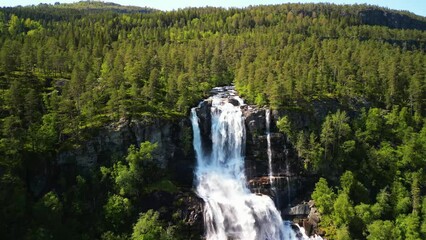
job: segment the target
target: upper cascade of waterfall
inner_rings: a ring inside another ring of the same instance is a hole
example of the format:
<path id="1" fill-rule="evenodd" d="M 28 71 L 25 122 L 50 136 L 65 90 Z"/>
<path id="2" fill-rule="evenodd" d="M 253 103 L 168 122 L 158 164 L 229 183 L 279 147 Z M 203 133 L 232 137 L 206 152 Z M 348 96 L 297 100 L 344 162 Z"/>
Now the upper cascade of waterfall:
<path id="1" fill-rule="evenodd" d="M 268 156 L 269 178 L 271 186 L 273 185 L 273 173 L 272 158 L 271 141 L 270 122 L 270 116 L 271 114 L 269 109 L 267 109 L 265 113 L 266 122 L 266 126 L 267 144 L 267 156 Z"/>
<path id="2" fill-rule="evenodd" d="M 200 128 L 200 119 L 197 115 L 197 108 L 193 108 L 191 112 L 191 120 L 193 128 L 194 140 L 193 144 L 197 159 L 197 165 L 195 176 L 196 192 L 205 201 L 204 216 L 207 240 L 278 240 L 303 239 L 308 238 L 300 232 L 295 232 L 292 228 L 290 223 L 283 221 L 279 212 L 269 196 L 252 194 L 246 185 L 246 178 L 244 168 L 245 126 L 240 106 L 245 102 L 240 98 L 232 87 L 222 87 L 212 89 L 213 96 L 206 100 L 211 104 L 210 109 L 211 143 L 212 147 L 206 147 L 202 139 Z"/>

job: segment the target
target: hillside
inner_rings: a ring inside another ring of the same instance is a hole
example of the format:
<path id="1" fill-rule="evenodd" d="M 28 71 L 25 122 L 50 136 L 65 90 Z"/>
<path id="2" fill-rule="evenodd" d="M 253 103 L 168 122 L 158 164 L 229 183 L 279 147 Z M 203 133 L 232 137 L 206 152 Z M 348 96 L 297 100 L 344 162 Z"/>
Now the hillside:
<path id="1" fill-rule="evenodd" d="M 110 2 L 94 1 L 81 1 L 69 4 L 65 3 L 46 4 L 42 3 L 35 5 L 12 7 L 6 7 L 2 8 L 2 12 L 10 14 L 14 14 L 24 19 L 29 18 L 33 20 L 39 20 L 42 22 L 50 20 L 61 21 L 72 21 L 77 18 L 81 18 L 82 16 L 94 14 L 121 14 L 150 13 L 156 11 L 155 9 L 132 6 L 124 6 Z"/>
<path id="2" fill-rule="evenodd" d="M 284 144 L 296 176 L 308 176 L 318 183 L 300 193 L 299 201 L 314 199 L 322 217 L 318 231 L 330 239 L 377 239 L 386 231 L 385 239 L 420 239 L 426 237 L 426 124 L 426 18 L 409 13 L 367 5 L 289 4 L 250 7 L 242 9 L 191 8 L 167 12 L 108 3 L 83 1 L 75 4 L 41 5 L 0 9 L 0 206 L 0 234 L 3 239 L 137 239 L 152 230 L 157 239 L 201 239 L 202 233 L 201 204 L 194 195 L 192 184 L 195 159 L 192 143 L 192 130 L 188 118 L 191 110 L 217 86 L 233 85 L 248 104 L 271 109 L 274 152 L 283 157 Z M 248 158 L 260 166 L 266 165 L 264 123 L 247 121 L 248 143 L 254 146 Z M 254 179 L 266 175 L 260 168 L 252 173 Z M 284 169 L 282 159 L 276 164 Z"/>
<path id="3" fill-rule="evenodd" d="M 78 2 L 69 4 L 55 4 L 54 7 L 57 8 L 73 9 L 93 12 L 110 11 L 120 13 L 146 13 L 151 12 L 156 10 L 152 9 L 133 6 L 124 6 L 110 2 L 94 1 L 82 1 Z"/>

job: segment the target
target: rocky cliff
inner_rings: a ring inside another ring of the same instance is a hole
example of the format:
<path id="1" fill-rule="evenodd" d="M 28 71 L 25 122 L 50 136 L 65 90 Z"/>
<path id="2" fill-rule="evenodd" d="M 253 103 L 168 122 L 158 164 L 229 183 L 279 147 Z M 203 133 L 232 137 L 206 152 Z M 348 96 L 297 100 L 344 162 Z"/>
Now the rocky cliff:
<path id="1" fill-rule="evenodd" d="M 315 184 L 318 179 L 315 173 L 306 170 L 304 166 L 304 161 L 299 157 L 297 152 L 294 147 L 295 143 L 291 141 L 289 137 L 279 131 L 276 125 L 277 121 L 284 116 L 288 118 L 295 133 L 302 130 L 316 131 L 319 132 L 322 123 L 328 114 L 336 112 L 339 109 L 346 111 L 349 117 L 353 117 L 359 113 L 359 109 L 363 107 L 368 107 L 368 103 L 360 100 L 353 99 L 346 102 L 344 104 L 334 99 L 328 99 L 324 100 L 316 100 L 309 103 L 296 103 L 301 107 L 296 108 L 271 112 L 270 121 L 270 132 L 273 176 L 272 179 L 272 189 L 269 173 L 267 146 L 266 108 L 249 105 L 242 106 L 243 113 L 245 117 L 246 131 L 246 171 L 250 188 L 254 192 L 270 195 L 275 201 L 278 208 L 280 208 L 285 218 L 290 219 L 304 215 L 306 218 L 310 210 L 305 210 L 305 214 L 301 214 L 301 211 L 296 211 L 290 210 L 295 206 L 303 202 L 308 202 Z"/>
<path id="2" fill-rule="evenodd" d="M 425 19 L 420 17 L 416 18 L 408 15 L 402 14 L 398 12 L 386 11 L 380 9 L 376 9 L 372 8 L 373 9 L 369 9 L 363 10 L 359 12 L 359 16 L 362 24 L 374 25 L 385 26 L 390 28 L 405 29 L 411 29 L 426 30 L 426 23 Z"/>
<path id="3" fill-rule="evenodd" d="M 192 143 L 192 131 L 189 118 L 184 118 L 176 121 L 160 120 L 156 119 L 148 121 L 129 120 L 123 119 L 100 130 L 98 134 L 83 144 L 77 149 L 65 151 L 58 154 L 57 161 L 60 168 L 65 171 L 70 167 L 89 170 L 104 165 L 109 165 L 114 157 L 124 157 L 130 144 L 136 145 L 144 141 L 156 142 L 158 146 L 155 157 L 164 170 L 169 172 L 175 182 L 182 186 L 183 191 L 176 194 L 158 193 L 149 197 L 153 208 L 160 207 L 155 204 L 172 205 L 177 201 L 182 204 L 176 207 L 182 214 L 181 218 L 196 229 L 195 231 L 202 231 L 202 201 L 196 197 L 191 188 L 193 184 L 193 171 L 196 163 Z M 336 100 L 309 103 L 305 108 L 271 112 L 270 128 L 274 189 L 271 188 L 271 184 L 268 174 L 268 166 L 266 120 L 266 108 L 249 105 L 240 106 L 244 116 L 246 128 L 246 172 L 248 184 L 254 193 L 267 194 L 273 198 L 279 208 L 287 219 L 306 218 L 310 212 L 309 207 L 300 203 L 309 201 L 310 196 L 317 178 L 314 174 L 305 170 L 303 166 L 303 160 L 298 157 L 292 143 L 285 134 L 279 132 L 276 125 L 277 120 L 284 116 L 288 117 L 296 129 L 304 129 L 319 126 L 329 112 L 334 112 L 341 107 Z M 205 100 L 196 111 L 200 121 L 200 129 L 204 145 L 210 147 L 211 125 L 210 100 Z"/>
<path id="4" fill-rule="evenodd" d="M 276 126 L 276 122 L 284 113 L 272 111 L 270 125 L 270 130 L 272 165 L 273 175 L 271 184 L 269 176 L 269 168 L 267 150 L 266 113 L 266 109 L 247 105 L 243 107 L 243 113 L 245 117 L 246 131 L 246 171 L 250 187 L 253 192 L 271 195 L 279 209 L 283 210 L 304 200 L 309 200 L 310 194 L 316 179 L 315 175 L 308 172 L 303 168 L 303 161 L 299 159 L 290 141 L 287 136 L 279 132 Z M 309 120 L 303 119 L 299 119 L 299 124 Z"/>
<path id="5" fill-rule="evenodd" d="M 192 134 L 190 122 L 186 119 L 182 119 L 178 121 L 171 121 L 156 119 L 145 121 L 122 119 L 118 122 L 110 125 L 100 130 L 96 136 L 81 144 L 79 148 L 60 152 L 57 157 L 58 165 L 62 168 L 71 167 L 76 167 L 82 170 L 89 170 L 97 167 L 101 165 L 107 165 L 115 158 L 125 156 L 130 145 L 138 145 L 144 141 L 149 141 L 158 145 L 154 157 L 163 169 L 170 172 L 174 180 L 185 186 L 192 186 L 192 178 L 194 157 L 191 139 Z"/>
<path id="6" fill-rule="evenodd" d="M 148 141 L 153 143 L 157 143 L 158 146 L 153 154 L 154 158 L 178 188 L 177 192 L 156 191 L 146 195 L 140 201 L 144 203 L 143 207 L 145 211 L 149 209 L 154 209 L 161 212 L 163 218 L 168 221 L 174 220 L 184 224 L 180 227 L 185 231 L 188 232 L 188 236 L 201 236 L 204 230 L 203 225 L 203 203 L 201 199 L 196 196 L 192 189 L 194 161 L 195 161 L 194 152 L 192 146 L 192 131 L 189 119 L 184 118 L 179 120 L 173 121 L 157 119 L 153 119 L 146 121 L 122 119 L 118 122 L 112 124 L 103 128 L 89 140 L 81 144 L 79 148 L 60 152 L 57 156 L 57 162 L 58 172 L 66 173 L 77 172 L 80 174 L 92 174 L 98 171 L 100 166 L 109 166 L 119 158 L 123 158 L 127 154 L 127 150 L 131 144 L 138 146 L 141 142 Z"/>

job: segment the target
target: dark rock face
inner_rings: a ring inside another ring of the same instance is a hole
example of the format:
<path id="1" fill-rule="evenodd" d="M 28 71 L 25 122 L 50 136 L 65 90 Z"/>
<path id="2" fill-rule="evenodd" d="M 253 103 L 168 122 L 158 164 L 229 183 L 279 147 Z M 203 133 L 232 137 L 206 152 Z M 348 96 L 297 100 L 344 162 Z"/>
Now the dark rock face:
<path id="1" fill-rule="evenodd" d="M 246 127 L 246 172 L 250 187 L 253 192 L 271 195 L 274 200 L 278 208 L 283 209 L 295 202 L 300 201 L 309 197 L 307 193 L 311 190 L 315 179 L 306 172 L 303 168 L 303 162 L 297 156 L 293 149 L 292 145 L 284 134 L 278 132 L 276 122 L 279 118 L 278 112 L 272 112 L 271 116 L 270 131 L 272 158 L 273 182 L 274 190 L 272 190 L 269 176 L 269 168 L 267 150 L 266 117 L 266 109 L 260 108 L 253 106 L 244 106 L 243 111 Z"/>
<path id="2" fill-rule="evenodd" d="M 191 140 L 192 133 L 190 123 L 187 118 L 177 122 L 173 122 L 155 119 L 149 122 L 138 121 L 134 120 L 130 121 L 123 119 L 116 123 L 112 124 L 103 129 L 94 137 L 76 149 L 60 152 L 57 157 L 57 162 L 60 168 L 66 169 L 67 167 L 71 166 L 84 170 L 89 170 L 101 165 L 109 164 L 113 157 L 122 157 L 126 155 L 128 147 L 132 144 L 137 146 L 144 141 L 149 141 L 158 145 L 154 155 L 161 167 L 166 168 L 172 172 L 174 180 L 186 186 L 192 186 L 192 178 L 194 157 Z"/>
<path id="3" fill-rule="evenodd" d="M 243 113 L 243 115 L 245 119 L 246 129 L 247 133 L 248 133 L 255 136 L 258 135 L 264 134 L 266 131 L 266 109 L 257 108 L 257 107 L 249 105 L 246 105 L 242 107 Z"/>
<path id="4" fill-rule="evenodd" d="M 311 193 L 317 180 L 317 176 L 313 173 L 307 171 L 304 167 L 303 159 L 300 159 L 292 143 L 287 136 L 277 130 L 276 122 L 283 116 L 287 116 L 292 124 L 296 131 L 303 129 L 315 130 L 313 126 L 320 126 L 327 114 L 335 112 L 342 107 L 336 100 L 329 100 L 325 101 L 315 101 L 306 106 L 305 108 L 294 110 L 272 111 L 270 118 L 270 132 L 272 159 L 272 167 L 273 171 L 272 184 L 269 175 L 269 168 L 267 150 L 266 113 L 266 109 L 248 105 L 242 107 L 244 117 L 246 126 L 246 171 L 249 186 L 253 192 L 270 195 L 274 200 L 278 208 L 284 213 L 284 217 L 288 219 L 294 219 L 293 214 L 285 209 L 304 201 L 309 201 Z M 348 109 L 347 111 L 349 115 L 353 113 Z"/>
<path id="5" fill-rule="evenodd" d="M 359 15 L 363 24 L 374 25 L 386 26 L 390 28 L 407 29 L 411 29 L 426 30 L 426 21 L 422 21 L 402 14 L 391 12 L 385 11 L 378 9 L 368 9 L 370 10 L 359 11 Z"/>
<path id="6" fill-rule="evenodd" d="M 239 106 L 240 105 L 239 101 L 233 98 L 229 98 L 228 102 L 231 104 L 235 106 Z"/>
<path id="7" fill-rule="evenodd" d="M 179 203 L 178 207 L 179 209 L 180 219 L 183 219 L 183 221 L 187 227 L 189 233 L 196 235 L 201 236 L 204 231 L 204 218 L 203 220 L 204 201 L 197 196 L 194 192 L 190 192 L 177 196 L 178 201 L 174 201 Z"/>
<path id="8" fill-rule="evenodd" d="M 212 104 L 211 99 L 207 99 L 202 102 L 196 110 L 196 113 L 200 121 L 199 122 L 200 132 L 202 140 L 203 148 L 206 152 L 211 152 L 212 141 L 211 138 L 211 108 Z"/>
<path id="9" fill-rule="evenodd" d="M 172 221 L 178 218 L 183 224 L 180 229 L 187 239 L 200 239 L 204 231 L 203 218 L 203 200 L 197 196 L 195 192 L 187 190 L 175 193 L 171 193 L 159 191 L 153 193 L 147 196 L 143 199 L 140 200 L 144 202 L 144 207 L 143 211 L 146 211 L 150 209 L 159 209 L 162 217 L 165 221 Z"/>
<path id="10" fill-rule="evenodd" d="M 273 171 L 272 184 L 275 189 L 271 188 L 271 181 L 268 175 L 267 135 L 266 130 L 266 109 L 253 106 L 242 106 L 243 113 L 245 118 L 246 132 L 246 173 L 249 186 L 252 192 L 270 195 L 273 199 L 276 205 L 281 211 L 285 219 L 305 219 L 299 224 L 305 226 L 307 232 L 314 233 L 319 217 L 316 211 L 310 203 L 306 209 L 306 204 L 301 206 L 300 203 L 308 202 L 318 178 L 315 173 L 307 171 L 304 167 L 303 159 L 300 159 L 294 147 L 294 143 L 289 140 L 287 136 L 277 130 L 276 122 L 285 115 L 289 120 L 294 131 L 307 130 L 316 132 L 320 132 L 320 127 L 328 114 L 334 113 L 338 110 L 345 111 L 350 118 L 356 117 L 364 106 L 368 108 L 369 103 L 360 99 L 349 99 L 343 104 L 335 99 L 324 99 L 305 103 L 297 103 L 300 108 L 276 111 L 272 111 L 270 118 L 270 131 L 272 158 L 272 165 Z"/>

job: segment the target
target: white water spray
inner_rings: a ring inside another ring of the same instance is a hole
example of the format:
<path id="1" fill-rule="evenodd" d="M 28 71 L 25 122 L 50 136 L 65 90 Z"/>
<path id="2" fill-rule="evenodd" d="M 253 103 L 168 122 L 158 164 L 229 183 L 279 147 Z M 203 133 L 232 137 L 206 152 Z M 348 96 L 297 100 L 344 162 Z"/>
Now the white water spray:
<path id="1" fill-rule="evenodd" d="M 193 145 L 195 150 L 197 159 L 196 179 L 196 192 L 205 201 L 204 220 L 207 240 L 289 240 L 306 238 L 300 233 L 296 234 L 292 229 L 290 223 L 283 221 L 271 198 L 265 195 L 252 194 L 246 186 L 246 179 L 244 171 L 244 157 L 243 150 L 245 143 L 245 130 L 243 118 L 240 106 L 243 102 L 232 89 L 227 88 L 227 90 L 210 98 L 211 104 L 211 136 L 212 144 L 211 153 L 204 151 L 196 108 L 192 108 L 191 115 L 194 137 Z"/>

